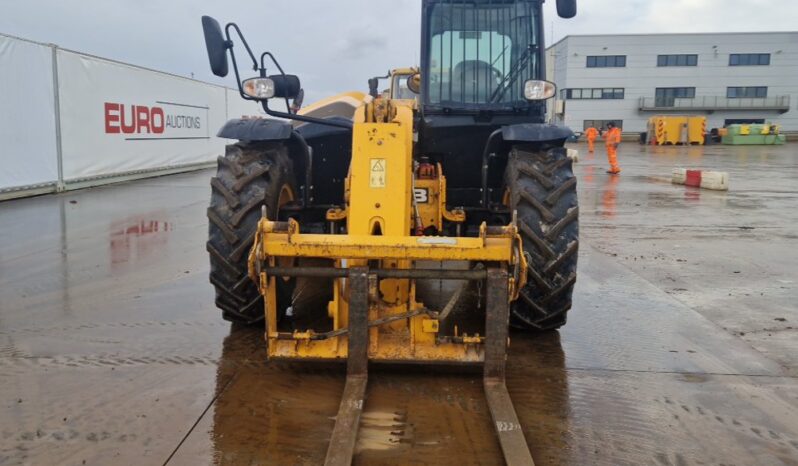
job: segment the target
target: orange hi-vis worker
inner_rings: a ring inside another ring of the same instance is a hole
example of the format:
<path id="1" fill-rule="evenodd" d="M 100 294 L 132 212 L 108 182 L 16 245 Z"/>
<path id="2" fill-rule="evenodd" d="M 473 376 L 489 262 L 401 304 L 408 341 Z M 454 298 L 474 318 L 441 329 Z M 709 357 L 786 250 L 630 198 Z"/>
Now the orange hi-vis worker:
<path id="1" fill-rule="evenodd" d="M 588 147 L 589 153 L 593 153 L 595 148 L 595 141 L 599 134 L 598 130 L 593 127 L 589 127 L 586 131 L 585 135 L 588 143 Z"/>
<path id="2" fill-rule="evenodd" d="M 621 142 L 621 130 L 612 123 L 607 124 L 608 129 L 604 136 L 610 168 L 607 173 L 614 174 L 619 174 L 621 171 L 618 165 L 617 158 L 617 151 L 618 147 Z"/>

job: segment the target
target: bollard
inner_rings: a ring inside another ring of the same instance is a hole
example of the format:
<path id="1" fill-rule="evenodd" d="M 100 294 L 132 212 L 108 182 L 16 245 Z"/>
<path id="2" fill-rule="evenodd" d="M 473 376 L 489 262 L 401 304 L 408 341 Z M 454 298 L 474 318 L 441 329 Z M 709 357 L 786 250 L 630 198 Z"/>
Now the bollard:
<path id="1" fill-rule="evenodd" d="M 708 171 L 700 170 L 690 170 L 682 168 L 674 168 L 672 174 L 672 183 L 677 184 L 696 187 L 713 190 L 720 190 L 724 191 L 729 189 L 729 176 L 727 172 Z"/>

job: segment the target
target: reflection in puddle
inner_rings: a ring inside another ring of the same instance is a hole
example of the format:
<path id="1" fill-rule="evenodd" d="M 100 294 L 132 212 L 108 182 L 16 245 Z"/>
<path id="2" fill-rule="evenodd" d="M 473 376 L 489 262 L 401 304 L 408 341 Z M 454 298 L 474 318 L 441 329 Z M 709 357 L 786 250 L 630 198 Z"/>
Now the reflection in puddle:
<path id="1" fill-rule="evenodd" d="M 321 464 L 324 460 L 345 380 L 345 366 L 307 363 L 266 362 L 262 329 L 233 326 L 225 341 L 217 375 L 217 400 L 213 407 L 212 439 L 215 462 L 225 464 Z M 364 410 L 359 429 L 354 464 L 497 464 L 502 458 L 483 391 L 480 369 L 443 366 L 372 365 Z M 558 332 L 551 332 L 539 335 L 513 334 L 508 370 L 508 387 L 534 456 L 555 465 L 572 453 L 569 418 L 570 412 L 567 373 L 564 368 L 565 359 Z"/>
<path id="2" fill-rule="evenodd" d="M 127 264 L 134 264 L 140 259 L 152 256 L 164 248 L 168 241 L 169 235 L 173 228 L 171 223 L 155 219 L 158 215 L 149 214 L 142 216 L 132 217 L 122 220 L 112 222 L 110 228 L 110 256 L 112 269 Z"/>
<path id="3" fill-rule="evenodd" d="M 701 199 L 701 189 L 693 187 L 685 187 L 684 196 L 685 201 L 690 202 L 699 202 Z"/>
<path id="4" fill-rule="evenodd" d="M 584 174 L 582 178 L 586 183 L 591 184 L 592 184 L 594 178 L 595 166 L 593 165 L 589 165 L 585 167 Z"/>
<path id="5" fill-rule="evenodd" d="M 614 175 L 609 175 L 603 187 L 602 194 L 602 205 L 603 209 L 601 213 L 602 217 L 608 218 L 612 218 L 616 215 L 617 207 L 617 201 L 618 195 L 617 188 L 620 180 L 620 176 Z"/>

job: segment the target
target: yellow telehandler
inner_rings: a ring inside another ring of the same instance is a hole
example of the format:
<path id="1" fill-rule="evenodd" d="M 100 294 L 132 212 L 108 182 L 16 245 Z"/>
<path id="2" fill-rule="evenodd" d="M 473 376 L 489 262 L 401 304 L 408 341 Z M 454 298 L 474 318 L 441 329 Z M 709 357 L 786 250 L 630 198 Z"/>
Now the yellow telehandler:
<path id="1" fill-rule="evenodd" d="M 208 211 L 211 278 L 224 319 L 251 324 L 264 322 L 269 359 L 336 360 L 347 362 L 347 380 L 327 455 L 326 464 L 350 464 L 366 393 L 368 363 L 484 364 L 484 388 L 497 435 L 507 464 L 532 464 L 532 458 L 504 382 L 509 326 L 527 330 L 552 330 L 565 324 L 575 280 L 578 243 L 578 210 L 575 178 L 563 144 L 573 133 L 566 128 L 544 124 L 546 100 L 555 95 L 555 86 L 545 80 L 542 0 L 422 0 L 421 66 L 390 72 L 390 93 L 378 93 L 372 79 L 370 94 L 349 91 L 298 110 L 288 102 L 302 93 L 298 77 L 286 74 L 270 51 L 256 57 L 234 22 L 223 27 L 210 16 L 201 18 L 212 71 L 219 76 L 227 76 L 229 55 L 242 99 L 259 101 L 270 118 L 231 120 L 218 132 L 220 137 L 237 140 L 219 160 Z M 575 0 L 557 0 L 559 15 L 570 18 L 576 14 Z M 250 61 L 258 76 L 242 80 L 237 60 Z M 233 36 L 243 44 L 244 55 L 234 53 Z M 266 63 L 272 63 L 278 73 L 267 74 Z M 322 305 L 308 305 L 311 294 Z M 272 104 L 285 102 L 285 112 Z"/>

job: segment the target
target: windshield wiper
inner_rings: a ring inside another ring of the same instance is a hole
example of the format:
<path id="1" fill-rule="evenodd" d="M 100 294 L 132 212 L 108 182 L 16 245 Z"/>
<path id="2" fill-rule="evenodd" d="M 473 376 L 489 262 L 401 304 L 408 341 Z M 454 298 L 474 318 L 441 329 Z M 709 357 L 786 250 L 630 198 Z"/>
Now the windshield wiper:
<path id="1" fill-rule="evenodd" d="M 521 72 L 526 66 L 529 61 L 532 54 L 536 47 L 534 44 L 529 44 L 527 48 L 521 56 L 514 66 L 497 87 L 491 96 L 490 102 L 492 103 L 497 102 L 503 98 L 507 91 L 509 89 L 514 85 L 520 75 Z"/>
<path id="2" fill-rule="evenodd" d="M 501 59 L 503 58 L 507 50 L 510 46 L 508 45 L 506 46 L 505 46 L 501 53 L 491 64 L 492 67 Z"/>

